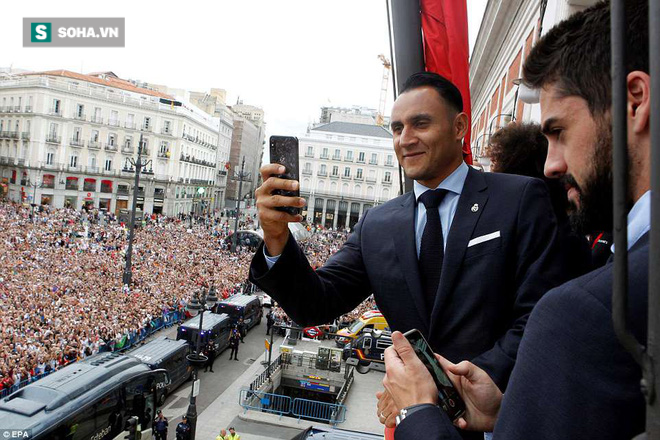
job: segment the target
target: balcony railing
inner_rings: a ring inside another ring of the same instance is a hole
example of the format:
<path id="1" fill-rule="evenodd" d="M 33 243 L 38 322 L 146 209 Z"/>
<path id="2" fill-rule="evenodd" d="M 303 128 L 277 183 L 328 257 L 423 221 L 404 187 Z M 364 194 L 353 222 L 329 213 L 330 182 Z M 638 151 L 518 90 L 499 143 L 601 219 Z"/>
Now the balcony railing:
<path id="1" fill-rule="evenodd" d="M 61 137 L 53 134 L 48 134 L 46 138 L 46 142 L 49 143 L 60 144 L 61 142 Z"/>
<path id="2" fill-rule="evenodd" d="M 354 179 L 354 180 L 359 181 L 363 181 L 364 179 L 364 177 L 359 175 L 356 175 Z"/>
<path id="3" fill-rule="evenodd" d="M 351 180 L 351 176 L 350 175 L 346 176 L 348 175 L 342 175 L 342 180 Z"/>
<path id="4" fill-rule="evenodd" d="M 356 162 L 356 163 L 360 163 L 364 164 L 365 162 L 365 160 L 364 159 L 360 159 L 358 158 Z"/>
<path id="5" fill-rule="evenodd" d="M 130 129 L 136 129 L 136 123 L 134 122 L 125 122 L 124 125 L 125 128 Z"/>
<path id="6" fill-rule="evenodd" d="M 381 183 L 384 184 L 388 185 L 392 184 L 392 182 L 390 178 L 389 180 L 384 178 L 385 179 L 382 179 Z"/>
<path id="7" fill-rule="evenodd" d="M 25 109 L 25 113 L 32 113 L 33 109 L 32 106 L 26 106 Z"/>
<path id="8" fill-rule="evenodd" d="M 328 176 L 332 179 L 338 179 L 340 177 L 338 173 L 333 173 Z"/>
<path id="9" fill-rule="evenodd" d="M 19 137 L 20 136 L 18 131 L 9 131 L 9 133 L 8 137 L 12 139 L 18 139 Z"/>
<path id="10" fill-rule="evenodd" d="M 127 196 L 129 195 L 129 191 L 128 187 L 122 186 L 121 186 L 117 188 L 117 195 Z"/>
<path id="11" fill-rule="evenodd" d="M 70 140 L 70 144 L 72 147 L 76 147 L 81 148 L 84 146 L 84 141 L 81 141 L 83 140 L 73 138 L 73 139 Z"/>
<path id="12" fill-rule="evenodd" d="M 302 172 L 303 175 L 312 175 L 312 170 L 310 169 L 303 169 Z"/>
<path id="13" fill-rule="evenodd" d="M 316 176 L 325 177 L 327 176 L 327 172 L 325 171 L 318 171 Z"/>
<path id="14" fill-rule="evenodd" d="M 171 136 L 173 135 L 172 130 L 171 128 L 167 128 L 163 127 L 162 129 L 161 127 L 161 134 L 163 134 Z"/>
<path id="15" fill-rule="evenodd" d="M 393 167 L 395 165 L 391 162 L 387 162 L 386 161 L 385 166 L 389 167 Z"/>
<path id="16" fill-rule="evenodd" d="M 376 183 L 377 179 L 374 177 L 367 177 L 366 180 L 366 182 L 371 183 Z"/>
<path id="17" fill-rule="evenodd" d="M 85 113 L 75 113 L 73 117 L 74 119 L 84 121 L 86 120 L 86 117 Z"/>
<path id="18" fill-rule="evenodd" d="M 87 173 L 94 174 L 98 174 L 100 170 L 99 171 L 99 167 L 93 166 L 87 166 L 86 169 Z"/>
<path id="19" fill-rule="evenodd" d="M 108 121 L 108 125 L 116 127 L 118 127 L 120 126 L 120 122 L 117 120 L 112 120 L 112 119 Z"/>
<path id="20" fill-rule="evenodd" d="M 106 151 L 113 152 L 117 152 L 118 150 L 118 145 L 114 144 L 114 145 L 107 143 L 105 144 L 104 145 L 104 150 Z"/>
<path id="21" fill-rule="evenodd" d="M 157 155 L 159 158 L 163 158 L 167 159 L 170 158 L 170 153 L 169 151 L 161 152 L 163 151 L 157 153 L 159 154 Z"/>
<path id="22" fill-rule="evenodd" d="M 320 159 L 327 159 L 325 160 L 329 159 L 330 156 L 326 154 L 327 155 L 323 155 L 323 153 L 320 157 Z"/>
<path id="23" fill-rule="evenodd" d="M 353 157 L 345 157 L 344 160 L 346 162 L 353 162 Z"/>
<path id="24" fill-rule="evenodd" d="M 69 164 L 68 166 L 67 164 L 67 171 L 72 172 L 79 172 L 81 171 L 81 167 L 77 165 L 73 165 Z"/>
<path id="25" fill-rule="evenodd" d="M 89 149 L 100 150 L 101 146 L 100 142 L 92 140 L 91 139 L 88 143 L 88 147 Z"/>
<path id="26" fill-rule="evenodd" d="M 14 112 L 17 113 L 21 113 L 21 107 L 19 106 L 14 106 Z"/>
<path id="27" fill-rule="evenodd" d="M 121 148 L 121 152 L 127 154 L 133 154 L 135 153 L 135 149 L 131 146 L 127 146 L 125 145 Z"/>
<path id="28" fill-rule="evenodd" d="M 30 132 L 22 132 L 21 135 L 21 139 L 25 140 L 29 140 L 30 138 Z"/>
<path id="29" fill-rule="evenodd" d="M 61 117 L 62 115 L 61 108 L 51 108 L 49 114 L 52 116 L 57 116 Z"/>
<path id="30" fill-rule="evenodd" d="M 140 129 L 141 131 L 150 132 L 152 131 L 152 127 L 150 126 L 142 125 Z"/>
<path id="31" fill-rule="evenodd" d="M 97 116 L 95 115 L 90 118 L 90 122 L 98 124 L 103 124 L 103 119 L 101 116 Z"/>
<path id="32" fill-rule="evenodd" d="M 332 158 L 332 160 L 339 161 L 341 160 L 341 156 L 335 155 Z"/>
<path id="33" fill-rule="evenodd" d="M 313 152 L 309 153 L 311 152 L 306 152 L 305 155 L 305 157 L 312 158 L 314 157 L 314 153 Z"/>

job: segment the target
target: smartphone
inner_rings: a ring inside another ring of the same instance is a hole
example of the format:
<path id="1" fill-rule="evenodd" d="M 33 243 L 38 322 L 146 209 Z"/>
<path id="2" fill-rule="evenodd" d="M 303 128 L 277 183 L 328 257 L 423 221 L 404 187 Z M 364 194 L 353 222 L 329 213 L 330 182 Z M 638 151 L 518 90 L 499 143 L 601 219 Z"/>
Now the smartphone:
<path id="1" fill-rule="evenodd" d="M 426 367 L 430 373 L 438 389 L 439 400 L 439 404 L 448 415 L 453 422 L 465 413 L 465 404 L 458 392 L 436 358 L 431 348 L 419 330 L 413 329 L 403 334 L 412 346 L 418 357 Z"/>
<path id="2" fill-rule="evenodd" d="M 285 173 L 275 176 L 281 178 L 299 181 L 299 143 L 297 137 L 285 136 L 270 136 L 270 159 L 271 163 L 277 163 L 285 166 Z M 292 197 L 300 197 L 299 190 L 293 191 L 275 190 L 272 195 L 280 195 Z M 302 209 L 295 207 L 278 207 L 275 209 L 294 215 L 301 214 Z"/>

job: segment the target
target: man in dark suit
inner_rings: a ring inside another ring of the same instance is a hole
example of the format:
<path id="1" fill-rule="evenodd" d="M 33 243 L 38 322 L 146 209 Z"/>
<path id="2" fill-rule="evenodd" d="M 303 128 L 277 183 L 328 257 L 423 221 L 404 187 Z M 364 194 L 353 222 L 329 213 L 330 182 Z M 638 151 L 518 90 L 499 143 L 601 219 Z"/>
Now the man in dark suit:
<path id="1" fill-rule="evenodd" d="M 546 188 L 542 181 L 520 176 L 481 173 L 470 168 L 463 162 L 461 143 L 468 125 L 460 93 L 453 84 L 435 73 L 414 74 L 406 83 L 392 110 L 392 129 L 396 154 L 408 177 L 415 179 L 414 190 L 366 212 L 346 243 L 322 268 L 314 271 L 288 230 L 287 222 L 303 219 L 274 209 L 279 206 L 301 206 L 305 200 L 294 197 L 272 196 L 273 189 L 297 189 L 297 182 L 278 179 L 272 175 L 283 172 L 276 163 L 262 167 L 263 184 L 255 193 L 266 246 L 257 250 L 250 271 L 250 280 L 274 298 L 295 321 L 304 326 L 328 322 L 353 309 L 373 292 L 376 301 L 392 329 L 402 331 L 417 328 L 427 337 L 432 347 L 453 360 L 468 358 L 484 369 L 501 389 L 505 389 L 529 312 L 544 292 L 567 279 L 557 250 L 555 218 Z M 381 421 L 393 426 L 395 413 L 391 409 L 382 414 Z M 435 195 L 440 195 L 441 201 L 427 200 Z"/>
<path id="2" fill-rule="evenodd" d="M 640 388 L 641 368 L 619 342 L 612 324 L 612 292 L 613 264 L 609 262 L 605 266 L 551 290 L 538 302 L 529 318 L 508 387 L 503 397 L 495 384 L 482 369 L 467 360 L 457 365 L 441 360 L 467 404 L 467 414 L 456 423 L 463 428 L 494 431 L 494 439 L 629 439 L 643 431 L 645 426 L 645 401 Z M 612 165 L 610 47 L 610 4 L 600 3 L 573 16 L 549 31 L 531 52 L 524 66 L 524 81 L 540 91 L 542 129 L 549 142 L 545 174 L 569 182 L 568 196 L 577 208 L 573 215 L 589 230 L 612 230 Z M 646 345 L 648 305 L 648 233 L 650 226 L 650 91 L 648 29 L 648 4 L 646 0 L 628 0 L 626 4 L 627 38 L 627 114 L 629 166 L 628 213 L 629 280 L 627 309 L 629 330 L 641 344 Z M 393 333 L 393 348 L 385 352 L 387 372 L 384 383 L 397 405 L 406 409 L 394 433 L 397 440 L 457 438 L 445 413 L 434 405 L 434 383 L 401 334 Z"/>

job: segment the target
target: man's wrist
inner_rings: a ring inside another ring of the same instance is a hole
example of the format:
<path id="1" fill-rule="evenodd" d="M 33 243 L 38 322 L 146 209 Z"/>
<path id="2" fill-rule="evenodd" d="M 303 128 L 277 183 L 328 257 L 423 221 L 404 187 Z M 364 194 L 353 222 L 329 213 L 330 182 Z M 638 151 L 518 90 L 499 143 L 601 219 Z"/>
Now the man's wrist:
<path id="1" fill-rule="evenodd" d="M 420 411 L 430 407 L 432 408 L 435 407 L 437 408 L 437 405 L 430 403 L 420 403 L 422 404 L 417 404 L 406 407 L 400 410 L 398 415 L 394 418 L 397 426 L 406 418 L 418 411 Z"/>

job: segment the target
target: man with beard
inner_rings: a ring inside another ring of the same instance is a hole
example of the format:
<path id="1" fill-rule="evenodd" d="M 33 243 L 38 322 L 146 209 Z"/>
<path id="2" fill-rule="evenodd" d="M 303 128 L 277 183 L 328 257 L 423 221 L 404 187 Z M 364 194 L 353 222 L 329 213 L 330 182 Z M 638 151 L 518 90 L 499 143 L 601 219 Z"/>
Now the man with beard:
<path id="1" fill-rule="evenodd" d="M 617 439 L 632 438 L 645 428 L 645 400 L 640 388 L 641 368 L 620 343 L 613 329 L 611 296 L 613 264 L 609 264 L 550 291 L 538 302 L 529 318 L 506 393 L 502 395 L 485 371 L 468 361 L 454 364 L 438 356 L 466 403 L 468 412 L 455 423 L 466 429 L 494 430 L 494 439 L 571 439 L 580 438 Z M 559 24 L 545 35 L 531 52 L 524 65 L 524 79 L 527 85 L 540 90 L 542 129 L 549 142 L 545 173 L 548 177 L 565 178 L 569 198 L 577 208 L 572 214 L 574 223 L 587 230 L 612 230 L 612 170 L 610 46 L 610 9 L 608 3 L 599 3 Z M 650 91 L 647 0 L 627 0 L 626 4 L 627 50 L 626 68 L 629 181 L 628 192 L 628 243 L 629 251 L 628 328 L 641 344 L 646 344 L 648 297 L 648 232 L 650 228 Z M 445 413 L 436 406 L 436 388 L 428 372 L 414 354 L 410 345 L 399 332 L 392 334 L 393 346 L 385 352 L 387 372 L 383 383 L 398 406 L 403 409 L 395 435 L 396 440 L 458 438 Z"/>

